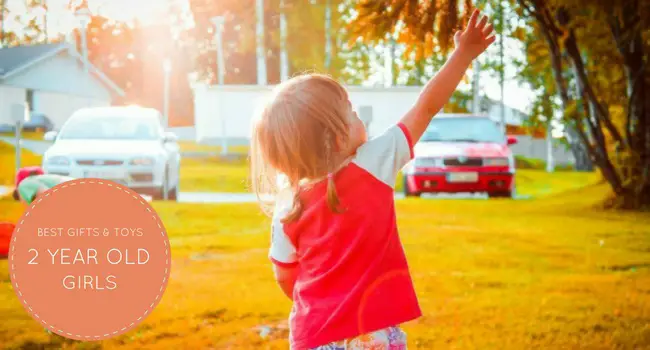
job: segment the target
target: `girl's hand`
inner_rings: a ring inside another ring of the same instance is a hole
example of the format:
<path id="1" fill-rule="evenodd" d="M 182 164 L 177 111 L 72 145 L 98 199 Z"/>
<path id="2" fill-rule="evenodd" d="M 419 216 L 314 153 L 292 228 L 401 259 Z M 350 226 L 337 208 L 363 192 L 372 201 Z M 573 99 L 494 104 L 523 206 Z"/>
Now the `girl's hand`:
<path id="1" fill-rule="evenodd" d="M 473 60 L 486 50 L 495 40 L 497 38 L 493 34 L 493 24 L 487 24 L 488 20 L 487 16 L 482 16 L 479 22 L 480 11 L 477 8 L 472 14 L 465 30 L 456 32 L 454 38 L 456 49 L 468 57 Z"/>

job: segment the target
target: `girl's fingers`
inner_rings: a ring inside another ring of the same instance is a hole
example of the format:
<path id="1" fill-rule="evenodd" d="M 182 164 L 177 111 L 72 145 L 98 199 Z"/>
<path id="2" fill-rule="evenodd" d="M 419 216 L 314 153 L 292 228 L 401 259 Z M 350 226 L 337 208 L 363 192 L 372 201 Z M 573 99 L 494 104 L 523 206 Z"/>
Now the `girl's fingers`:
<path id="1" fill-rule="evenodd" d="M 487 42 L 486 46 L 488 46 L 495 42 L 496 38 L 496 35 L 491 35 L 490 37 L 486 38 L 486 44 Z"/>
<path id="2" fill-rule="evenodd" d="M 494 29 L 493 24 L 489 23 L 482 31 L 485 37 L 490 36 L 488 35 L 492 34 L 493 30 Z"/>
<path id="3" fill-rule="evenodd" d="M 482 16 L 480 21 L 477 26 L 478 29 L 482 30 L 485 26 L 488 20 L 487 16 Z"/>
<path id="4" fill-rule="evenodd" d="M 477 9 L 475 9 L 472 14 L 469 20 L 468 24 L 468 28 L 472 28 L 476 26 L 478 18 L 480 14 L 480 11 Z"/>

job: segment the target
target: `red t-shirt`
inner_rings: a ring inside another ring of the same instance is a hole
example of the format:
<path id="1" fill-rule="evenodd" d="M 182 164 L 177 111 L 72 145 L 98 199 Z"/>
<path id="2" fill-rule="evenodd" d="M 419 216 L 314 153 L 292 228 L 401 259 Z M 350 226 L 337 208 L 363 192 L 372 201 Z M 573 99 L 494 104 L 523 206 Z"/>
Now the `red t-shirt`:
<path id="1" fill-rule="evenodd" d="M 304 212 L 298 221 L 286 224 L 279 222 L 291 207 L 290 194 L 278 200 L 274 215 L 270 258 L 276 265 L 297 265 L 298 273 L 293 296 L 294 302 L 290 317 L 291 349 L 306 349 L 353 337 L 415 319 L 421 315 L 406 259 L 398 234 L 394 204 L 394 186 L 397 173 L 412 157 L 412 143 L 407 129 L 401 124 L 389 129 L 380 136 L 369 141 L 359 148 L 351 163 L 335 174 L 336 189 L 344 212 L 340 214 L 333 213 L 326 203 L 326 181 L 317 184 L 303 194 Z"/>

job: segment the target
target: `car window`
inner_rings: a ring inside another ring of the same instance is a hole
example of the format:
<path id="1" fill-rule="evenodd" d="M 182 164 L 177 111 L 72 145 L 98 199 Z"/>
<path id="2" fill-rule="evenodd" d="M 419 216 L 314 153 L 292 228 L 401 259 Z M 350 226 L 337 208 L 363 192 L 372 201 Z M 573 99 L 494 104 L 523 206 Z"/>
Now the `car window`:
<path id="1" fill-rule="evenodd" d="M 453 118 L 445 118 L 433 119 L 421 139 L 421 141 L 428 142 L 482 142 L 505 143 L 505 136 L 495 122 L 487 118 L 470 117 L 470 118 L 455 117 Z"/>
<path id="2" fill-rule="evenodd" d="M 114 140 L 156 140 L 162 137 L 159 123 L 156 123 L 155 119 L 151 119 L 127 117 L 110 117 L 100 118 L 95 117 L 91 118 L 81 118 L 71 119 L 62 129 L 59 139 L 91 139 Z"/>

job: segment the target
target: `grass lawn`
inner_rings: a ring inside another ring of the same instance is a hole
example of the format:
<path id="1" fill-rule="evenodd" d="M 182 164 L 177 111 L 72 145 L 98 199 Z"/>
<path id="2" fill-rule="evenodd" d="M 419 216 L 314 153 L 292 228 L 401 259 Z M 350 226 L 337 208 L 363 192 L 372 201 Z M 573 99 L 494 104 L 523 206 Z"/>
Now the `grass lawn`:
<path id="1" fill-rule="evenodd" d="M 183 158 L 181 166 L 181 191 L 194 192 L 250 192 L 250 175 L 248 161 L 244 159 L 228 161 L 219 159 L 215 157 L 207 158 Z M 558 172 L 550 174 L 540 170 L 520 169 L 516 176 L 517 190 L 520 195 L 532 196 L 536 197 L 549 195 L 581 187 L 587 184 L 592 184 L 599 180 L 596 173 Z M 402 192 L 402 179 L 400 174 L 396 182 L 396 191 Z"/>
<path id="2" fill-rule="evenodd" d="M 44 141 L 43 136 L 44 138 L 44 134 L 43 132 L 33 131 L 22 131 L 21 135 L 23 139 L 40 141 Z M 10 133 L 1 132 L 0 136 L 7 137 L 15 137 L 15 133 L 12 132 Z"/>
<path id="3" fill-rule="evenodd" d="M 182 152 L 190 152 L 213 153 L 217 153 L 221 152 L 221 147 L 217 145 L 202 144 L 191 141 L 178 141 L 178 144 Z M 249 147 L 240 145 L 241 146 L 232 146 L 228 147 L 228 152 L 236 154 L 247 154 Z"/>
<path id="4" fill-rule="evenodd" d="M 399 226 L 424 316 L 404 326 L 410 349 L 640 349 L 650 347 L 650 217 L 645 213 L 612 212 L 599 209 L 599 204 L 608 191 L 603 185 L 593 185 L 540 199 L 525 201 L 499 201 L 409 199 L 397 202 Z M 38 323 L 29 318 L 12 291 L 6 261 L 0 262 L 0 343 L 9 348 L 150 348 L 287 349 L 286 318 L 291 305 L 273 281 L 270 264 L 266 257 L 269 239 L 269 220 L 260 214 L 256 205 L 194 205 L 157 202 L 153 204 L 166 225 L 172 246 L 173 261 L 170 283 L 160 305 L 138 329 L 118 338 L 97 343 L 78 343 L 45 333 Z M 0 220 L 16 220 L 23 210 L 15 202 L 0 200 Z M 273 330 L 263 339 L 257 329 L 262 324 Z"/>
<path id="5" fill-rule="evenodd" d="M 14 146 L 1 141 L 0 142 L 0 165 L 2 170 L 0 172 L 0 186 L 13 186 L 15 179 L 15 163 L 16 159 Z M 28 166 L 41 165 L 41 161 L 42 157 L 31 152 L 23 148 L 21 151 L 21 166 Z"/>

